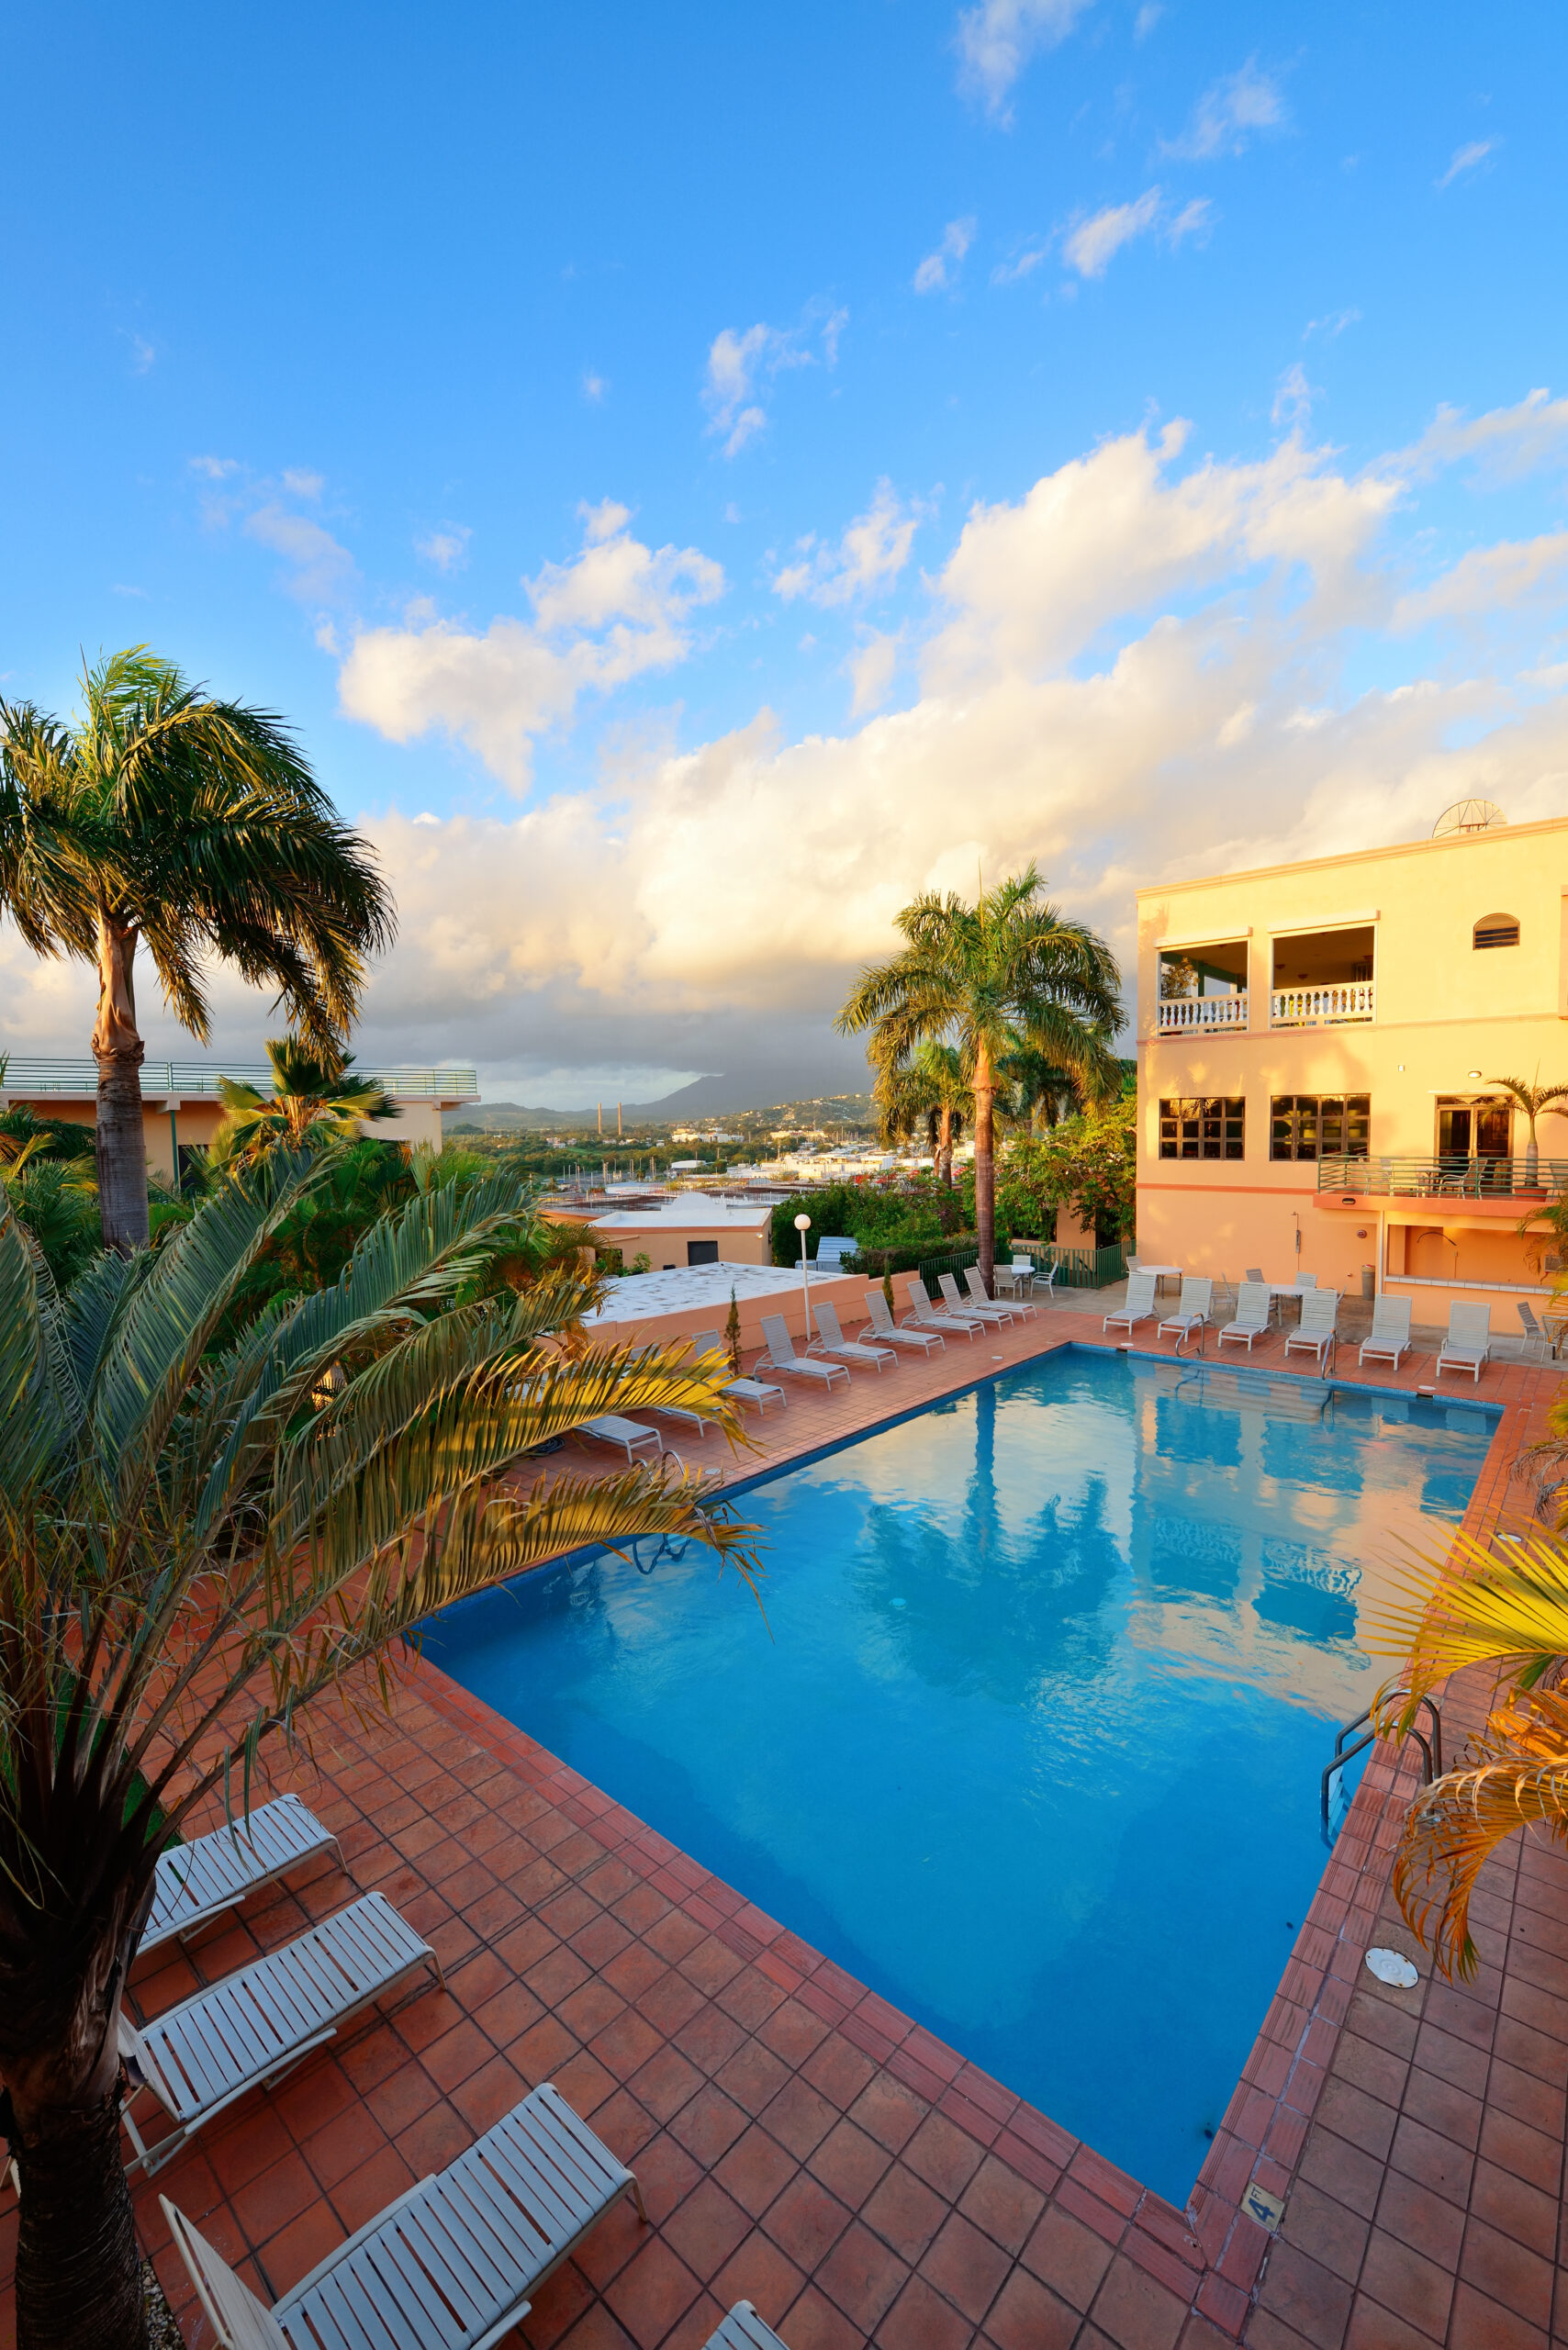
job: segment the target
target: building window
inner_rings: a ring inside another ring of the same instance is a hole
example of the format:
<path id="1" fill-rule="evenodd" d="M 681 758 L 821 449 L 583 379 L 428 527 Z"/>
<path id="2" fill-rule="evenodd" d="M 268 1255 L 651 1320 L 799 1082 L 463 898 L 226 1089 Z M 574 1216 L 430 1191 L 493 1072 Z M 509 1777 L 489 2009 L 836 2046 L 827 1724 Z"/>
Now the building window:
<path id="1" fill-rule="evenodd" d="M 715 1263 L 719 1261 L 719 1243 L 715 1240 L 694 1240 L 687 1242 L 688 1264 L 691 1266 L 701 1264 Z"/>
<path id="2" fill-rule="evenodd" d="M 1271 1158 L 1276 1160 L 1312 1159 L 1338 1156 L 1367 1157 L 1370 1147 L 1370 1095 L 1346 1096 L 1282 1096 L 1271 1100 Z"/>
<path id="3" fill-rule="evenodd" d="M 1506 913 L 1493 913 L 1482 918 L 1473 925 L 1473 946 L 1476 950 L 1518 946 L 1520 939 L 1520 925 L 1518 918 Z"/>
<path id="4" fill-rule="evenodd" d="M 1159 1102 L 1159 1155 L 1161 1158 L 1241 1159 L 1244 1156 L 1244 1100 L 1239 1097 L 1163 1098 Z"/>

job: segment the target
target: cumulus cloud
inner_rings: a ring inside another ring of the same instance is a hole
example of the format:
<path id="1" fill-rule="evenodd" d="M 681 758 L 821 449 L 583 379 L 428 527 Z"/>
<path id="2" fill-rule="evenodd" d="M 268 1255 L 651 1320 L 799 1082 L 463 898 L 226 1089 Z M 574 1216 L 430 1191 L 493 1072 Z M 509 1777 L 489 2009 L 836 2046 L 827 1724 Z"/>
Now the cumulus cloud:
<path id="1" fill-rule="evenodd" d="M 780 371 L 815 364 L 816 354 L 809 346 L 808 335 L 816 335 L 823 362 L 831 370 L 836 364 L 839 341 L 848 320 L 848 310 L 840 307 L 825 314 L 815 305 L 816 319 L 799 329 L 781 330 L 760 322 L 743 331 L 726 328 L 716 336 L 708 354 L 702 397 L 710 415 L 708 433 L 722 436 L 724 457 L 733 458 L 767 425 L 766 387 Z"/>
<path id="2" fill-rule="evenodd" d="M 971 215 L 948 223 L 939 245 L 920 262 L 913 274 L 913 285 L 916 293 L 924 294 L 948 288 L 956 283 L 964 259 L 973 243 L 977 222 Z"/>
<path id="3" fill-rule="evenodd" d="M 823 545 L 808 537 L 796 551 L 797 559 L 776 572 L 771 584 L 775 592 L 788 601 L 803 597 L 823 607 L 842 606 L 891 584 L 905 565 L 924 509 L 917 501 L 905 508 L 888 479 L 879 481 L 869 507 L 848 524 L 836 545 Z"/>
<path id="4" fill-rule="evenodd" d="M 1164 150 L 1171 156 L 1186 160 L 1204 160 L 1239 155 L 1259 130 L 1281 128 L 1286 118 L 1283 99 L 1276 83 L 1249 59 L 1238 71 L 1215 82 L 1201 97 L 1186 130 Z"/>
<path id="5" fill-rule="evenodd" d="M 723 592 L 722 567 L 696 549 L 652 548 L 631 535 L 629 509 L 609 499 L 581 510 L 585 543 L 566 564 L 546 563 L 525 585 L 533 618 L 496 617 L 484 632 L 416 610 L 401 626 L 364 630 L 356 636 L 339 673 L 340 699 L 345 713 L 401 744 L 438 730 L 467 744 L 501 780 L 519 792 L 529 785 L 533 738 L 570 719 L 583 693 L 604 691 L 679 661 L 689 649 L 689 615 Z"/>
<path id="6" fill-rule="evenodd" d="M 871 633 L 848 658 L 844 666 L 852 684 L 851 718 L 862 716 L 881 708 L 890 696 L 896 671 L 902 632 Z"/>
<path id="7" fill-rule="evenodd" d="M 1493 152 L 1496 142 L 1490 140 L 1478 140 L 1462 145 L 1455 151 L 1447 168 L 1434 184 L 1439 189 L 1445 189 L 1462 175 L 1475 169 Z"/>
<path id="8" fill-rule="evenodd" d="M 465 565 L 467 545 L 473 532 L 470 526 L 447 522 L 415 542 L 416 552 L 444 575 Z"/>
<path id="9" fill-rule="evenodd" d="M 1433 422 L 1416 442 L 1389 459 L 1390 465 L 1417 480 L 1467 460 L 1485 482 L 1514 482 L 1542 467 L 1568 462 L 1568 398 L 1552 399 L 1547 388 L 1535 388 L 1516 405 L 1471 419 L 1447 405 L 1439 406 Z"/>
<path id="10" fill-rule="evenodd" d="M 244 525 L 245 532 L 284 557 L 289 566 L 284 583 L 288 592 L 302 602 L 316 606 L 340 604 L 349 597 L 359 576 L 352 555 L 328 531 L 309 518 L 291 513 L 274 501 L 251 513 Z"/>
<path id="11" fill-rule="evenodd" d="M 1033 53 L 1062 42 L 1092 0 L 980 0 L 960 13 L 955 42 L 960 62 L 960 84 L 995 115 L 1005 118 L 1007 96 Z"/>
<path id="12" fill-rule="evenodd" d="M 1490 619 L 1513 610 L 1535 598 L 1559 588 L 1568 569 L 1568 532 L 1557 532 L 1522 543 L 1505 543 L 1471 552 L 1427 587 L 1403 596 L 1395 606 L 1392 623 L 1398 632 L 1413 629 L 1435 621 Z"/>

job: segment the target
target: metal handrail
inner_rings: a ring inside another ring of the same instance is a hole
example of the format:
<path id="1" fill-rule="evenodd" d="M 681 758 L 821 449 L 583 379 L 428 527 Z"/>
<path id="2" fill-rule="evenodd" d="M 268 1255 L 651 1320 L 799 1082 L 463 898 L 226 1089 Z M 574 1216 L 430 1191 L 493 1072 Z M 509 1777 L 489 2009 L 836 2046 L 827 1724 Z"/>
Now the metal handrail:
<path id="1" fill-rule="evenodd" d="M 1374 1707 L 1369 1707 L 1338 1731 L 1333 1757 L 1322 1772 L 1320 1781 L 1320 1817 L 1324 1842 L 1333 1844 L 1329 1825 L 1331 1779 L 1353 1758 L 1379 1740 L 1383 1733 L 1374 1727 L 1356 1736 L 1372 1718 Z M 1430 1718 L 1430 1740 L 1413 1723 L 1404 1736 L 1414 1739 L 1421 1750 L 1424 1762 L 1423 1783 L 1428 1785 L 1443 1774 L 1441 1715 L 1434 1700 L 1424 1695 L 1417 1701 L 1417 1710 L 1424 1708 Z M 1383 1705 L 1414 1695 L 1407 1686 L 1388 1692 Z"/>
<path id="2" fill-rule="evenodd" d="M 1321 1192 L 1340 1191 L 1359 1196 L 1373 1193 L 1423 1197 L 1500 1197 L 1559 1194 L 1568 1190 L 1568 1159 L 1537 1158 L 1533 1166 L 1526 1158 L 1337 1154 L 1317 1160 L 1317 1190 Z"/>
<path id="3" fill-rule="evenodd" d="M 245 1084 L 266 1095 L 272 1093 L 276 1078 L 271 1066 L 226 1062 L 200 1064 L 146 1060 L 140 1070 L 142 1095 L 218 1097 L 221 1079 Z M 8 1056 L 0 1075 L 0 1094 L 25 1100 L 50 1094 L 81 1098 L 96 1095 L 98 1069 L 94 1059 L 40 1058 Z M 398 1098 L 478 1100 L 477 1070 L 470 1067 L 392 1066 L 353 1070 L 353 1078 L 375 1082 Z"/>

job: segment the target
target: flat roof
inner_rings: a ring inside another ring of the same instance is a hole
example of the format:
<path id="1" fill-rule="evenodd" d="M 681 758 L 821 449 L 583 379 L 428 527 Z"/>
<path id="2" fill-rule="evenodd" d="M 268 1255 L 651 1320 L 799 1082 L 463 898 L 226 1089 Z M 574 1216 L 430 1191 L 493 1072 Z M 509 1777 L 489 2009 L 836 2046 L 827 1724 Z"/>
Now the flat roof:
<path id="1" fill-rule="evenodd" d="M 1319 857 L 1254 867 L 1244 867 L 1182 878 L 1142 884 L 1134 891 L 1137 899 L 1206 888 L 1239 880 L 1255 880 L 1367 864 L 1377 860 L 1436 851 L 1473 848 L 1482 845 L 1560 834 L 1568 829 L 1568 815 L 1518 825 L 1502 825 L 1467 833 L 1456 833 Z"/>
<path id="2" fill-rule="evenodd" d="M 700 1194 L 686 1194 L 644 1206 L 629 1205 L 608 1213 L 597 1212 L 590 1220 L 595 1227 L 612 1225 L 618 1228 L 657 1230 L 722 1226 L 756 1230 L 766 1222 L 772 1210 L 767 1203 L 739 1202 Z"/>
<path id="3" fill-rule="evenodd" d="M 738 1302 L 767 1300 L 801 1289 L 801 1269 L 721 1262 L 623 1276 L 611 1282 L 605 1305 L 585 1317 L 585 1326 L 630 1322 L 695 1309 L 710 1309 L 719 1323 L 727 1315 L 732 1289 Z"/>

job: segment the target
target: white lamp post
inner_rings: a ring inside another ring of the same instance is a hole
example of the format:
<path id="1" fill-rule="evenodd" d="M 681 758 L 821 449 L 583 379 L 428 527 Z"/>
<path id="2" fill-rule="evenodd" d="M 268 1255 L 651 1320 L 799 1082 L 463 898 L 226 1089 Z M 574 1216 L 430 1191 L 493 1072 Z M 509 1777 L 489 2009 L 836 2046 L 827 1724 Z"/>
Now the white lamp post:
<path id="1" fill-rule="evenodd" d="M 809 1299 L 809 1282 L 807 1252 L 805 1236 L 812 1224 L 811 1216 L 802 1212 L 794 1218 L 794 1225 L 801 1237 L 801 1261 L 806 1343 L 811 1343 L 812 1332 Z"/>

